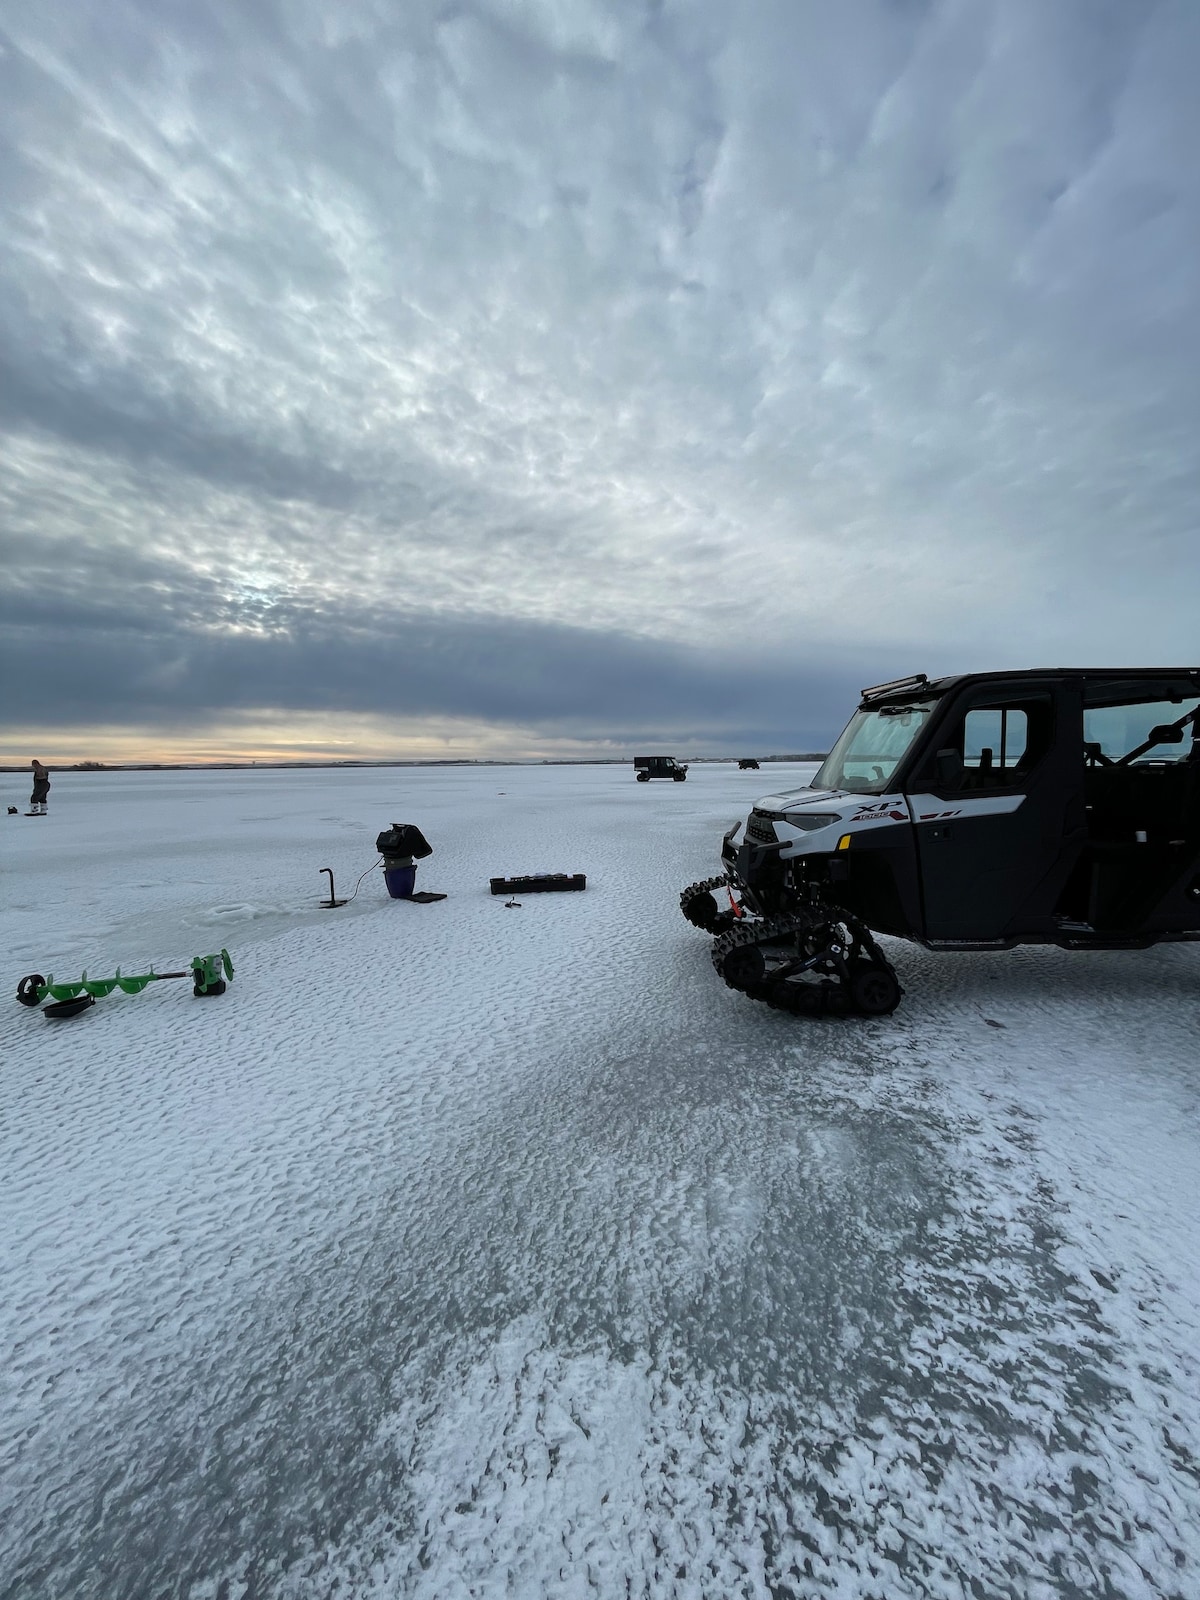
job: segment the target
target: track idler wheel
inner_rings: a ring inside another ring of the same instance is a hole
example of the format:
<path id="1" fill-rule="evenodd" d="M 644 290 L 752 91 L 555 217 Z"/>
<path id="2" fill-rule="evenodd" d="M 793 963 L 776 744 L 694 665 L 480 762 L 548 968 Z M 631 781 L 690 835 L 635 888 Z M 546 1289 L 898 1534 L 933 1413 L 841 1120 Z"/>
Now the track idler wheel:
<path id="1" fill-rule="evenodd" d="M 749 992 L 762 983 L 766 974 L 766 965 L 763 953 L 757 945 L 749 944 L 729 951 L 722 965 L 722 975 L 727 985 L 743 992 Z"/>
<path id="2" fill-rule="evenodd" d="M 762 987 L 766 971 L 766 959 L 764 945 L 796 931 L 797 924 L 790 919 L 773 917 L 760 921 L 734 920 L 733 926 L 721 932 L 711 949 L 711 958 L 715 969 L 728 986 L 757 998 L 766 997 Z"/>
<path id="3" fill-rule="evenodd" d="M 854 1011 L 867 1016 L 891 1015 L 899 1004 L 903 991 L 894 971 L 890 967 L 872 962 L 856 964 L 851 973 L 849 989 Z"/>

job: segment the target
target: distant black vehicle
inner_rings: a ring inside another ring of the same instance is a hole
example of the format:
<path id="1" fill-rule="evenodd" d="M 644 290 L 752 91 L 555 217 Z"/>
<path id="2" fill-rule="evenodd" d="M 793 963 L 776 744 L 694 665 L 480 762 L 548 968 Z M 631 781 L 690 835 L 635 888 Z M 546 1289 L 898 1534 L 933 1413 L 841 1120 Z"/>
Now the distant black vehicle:
<path id="1" fill-rule="evenodd" d="M 679 763 L 671 756 L 643 756 L 634 758 L 637 781 L 645 782 L 653 778 L 671 779 L 677 782 L 686 781 L 688 765 Z"/>
<path id="2" fill-rule="evenodd" d="M 940 950 L 1001 950 L 1024 944 L 1048 944 L 1071 950 L 1144 948 L 1161 941 L 1200 940 L 1200 668 L 1031 671 L 901 679 L 863 691 L 858 709 L 808 787 L 758 800 L 737 843 L 737 823 L 723 839 L 724 875 L 690 886 L 680 898 L 687 920 L 716 935 L 712 962 L 728 985 L 779 1008 L 805 1013 L 887 1014 L 903 992 L 871 929 Z"/>
<path id="3" fill-rule="evenodd" d="M 739 760 L 738 765 L 739 770 L 760 770 L 760 765 L 757 759 L 751 758 L 744 758 Z"/>

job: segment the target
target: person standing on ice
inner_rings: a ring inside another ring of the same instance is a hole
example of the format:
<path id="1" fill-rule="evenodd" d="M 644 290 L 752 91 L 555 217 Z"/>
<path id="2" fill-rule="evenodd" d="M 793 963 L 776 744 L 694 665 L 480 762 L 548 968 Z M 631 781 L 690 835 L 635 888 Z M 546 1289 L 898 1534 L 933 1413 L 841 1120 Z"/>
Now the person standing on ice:
<path id="1" fill-rule="evenodd" d="M 34 758 L 31 763 L 33 775 L 32 793 L 30 799 L 30 815 L 47 815 L 47 800 L 50 781 L 48 769 L 44 767 L 38 759 Z"/>

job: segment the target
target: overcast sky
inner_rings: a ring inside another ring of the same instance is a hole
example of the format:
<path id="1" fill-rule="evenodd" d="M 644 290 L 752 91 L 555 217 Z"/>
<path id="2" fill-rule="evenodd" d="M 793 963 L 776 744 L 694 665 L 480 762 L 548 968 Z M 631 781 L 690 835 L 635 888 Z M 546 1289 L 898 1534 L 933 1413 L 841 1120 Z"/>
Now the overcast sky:
<path id="1" fill-rule="evenodd" d="M 535 754 L 657 746 L 685 753 L 821 749 L 840 727 L 861 684 L 910 672 L 1053 664 L 1175 664 L 1200 660 L 1200 283 L 1200 3 L 1190 0 L 45 0 L 0 0 L 0 529 L 3 565 L 3 757 L 57 759 L 147 754 Z"/>

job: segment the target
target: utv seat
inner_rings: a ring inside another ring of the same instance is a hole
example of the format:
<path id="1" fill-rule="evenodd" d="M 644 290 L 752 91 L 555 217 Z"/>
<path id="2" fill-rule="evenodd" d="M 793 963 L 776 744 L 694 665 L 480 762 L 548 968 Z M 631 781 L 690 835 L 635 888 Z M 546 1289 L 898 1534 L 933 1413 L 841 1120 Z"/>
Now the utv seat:
<path id="1" fill-rule="evenodd" d="M 1145 832 L 1148 843 L 1169 843 L 1175 840 L 1195 838 L 1200 827 L 1200 763 L 1191 761 L 1157 766 L 1101 766 L 1085 770 L 1085 796 L 1089 817 L 1089 836 L 1096 841 L 1134 842 L 1137 832 Z"/>
<path id="2" fill-rule="evenodd" d="M 1182 762 L 1144 763 L 1125 766 L 1088 751 L 1090 762 L 1083 770 L 1088 839 L 1079 864 L 1075 893 L 1085 896 L 1085 920 L 1096 930 L 1127 933 L 1135 930 L 1177 878 L 1187 857 L 1200 845 L 1200 762 L 1191 757 Z"/>

